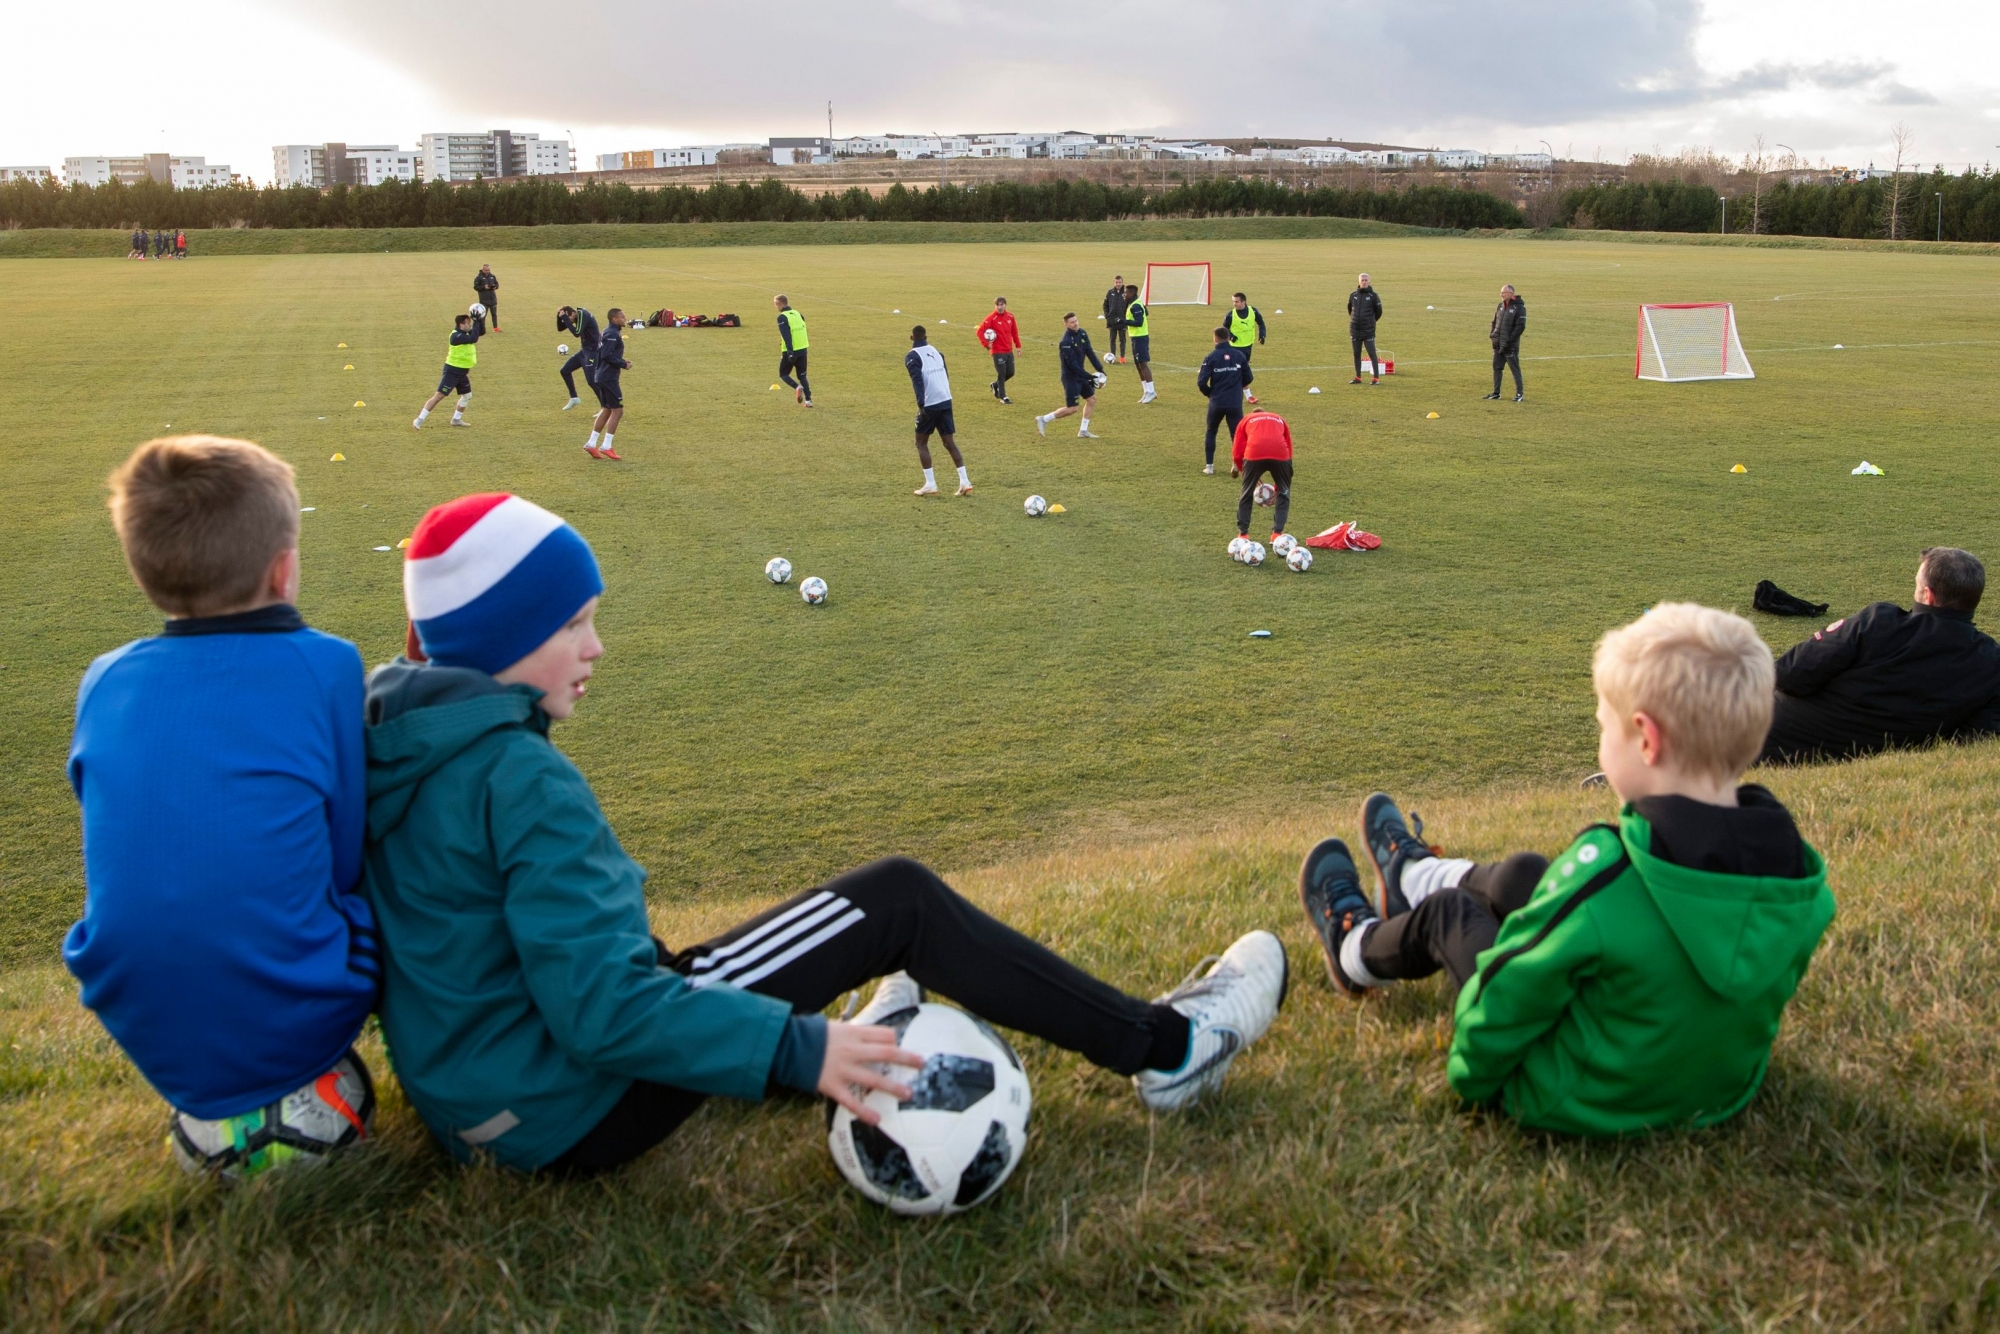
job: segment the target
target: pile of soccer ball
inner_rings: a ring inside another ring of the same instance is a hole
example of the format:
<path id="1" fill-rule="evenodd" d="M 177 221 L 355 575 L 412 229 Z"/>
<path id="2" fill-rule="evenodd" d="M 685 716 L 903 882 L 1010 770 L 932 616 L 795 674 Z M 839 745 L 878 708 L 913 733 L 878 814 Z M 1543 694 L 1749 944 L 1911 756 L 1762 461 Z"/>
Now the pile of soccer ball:
<path id="1" fill-rule="evenodd" d="M 1301 574 L 1311 569 L 1313 562 L 1312 552 L 1288 533 L 1281 533 L 1274 539 L 1269 553 L 1282 559 L 1289 570 Z M 1267 551 L 1264 545 L 1246 537 L 1239 536 L 1231 540 L 1226 550 L 1233 560 L 1252 566 L 1260 566 L 1266 559 Z"/>
<path id="2" fill-rule="evenodd" d="M 824 579 L 812 575 L 801 582 L 800 593 L 803 601 L 810 605 L 821 605 L 827 600 L 828 587 Z M 773 557 L 764 568 L 765 575 L 771 583 L 781 585 L 788 582 L 792 574 L 791 562 L 782 557 Z"/>

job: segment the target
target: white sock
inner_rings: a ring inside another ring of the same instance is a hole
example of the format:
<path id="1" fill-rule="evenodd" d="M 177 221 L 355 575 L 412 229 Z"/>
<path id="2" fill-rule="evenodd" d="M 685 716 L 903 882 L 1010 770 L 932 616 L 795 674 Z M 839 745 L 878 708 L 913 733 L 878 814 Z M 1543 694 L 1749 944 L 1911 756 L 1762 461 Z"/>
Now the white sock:
<path id="1" fill-rule="evenodd" d="M 598 447 L 599 437 L 599 433 L 593 429 L 585 446 L 588 449 L 594 449 Z"/>
<path id="2" fill-rule="evenodd" d="M 925 488 L 935 488 L 934 469 L 930 467 L 926 467 L 922 469 Z"/>
<path id="3" fill-rule="evenodd" d="M 1038 423 L 1045 424 L 1053 420 L 1053 414 L 1039 415 L 1036 419 Z"/>
<path id="4" fill-rule="evenodd" d="M 1475 864 L 1472 860 L 1460 858 L 1446 858 L 1434 856 L 1404 863 L 1400 876 L 1400 890 L 1412 909 L 1433 894 L 1441 890 L 1456 887 Z"/>
<path id="5" fill-rule="evenodd" d="M 963 464 L 957 466 L 957 474 L 960 486 L 970 486 L 969 476 L 966 468 Z"/>
<path id="6" fill-rule="evenodd" d="M 614 438 L 612 433 L 607 432 L 603 435 L 600 448 L 607 451 L 613 449 L 613 444 Z"/>
<path id="7" fill-rule="evenodd" d="M 455 423 L 463 422 L 463 413 L 462 409 L 455 409 L 450 420 Z"/>
<path id="8" fill-rule="evenodd" d="M 1090 419 L 1086 417 L 1082 419 L 1079 431 L 1079 438 L 1089 433 L 1090 427 Z"/>
<path id="9" fill-rule="evenodd" d="M 416 420 L 419 422 L 426 420 L 430 414 L 430 409 L 427 407 L 419 410 Z"/>
<path id="10" fill-rule="evenodd" d="M 1355 984 L 1366 987 L 1377 987 L 1385 985 L 1385 980 L 1376 977 L 1368 971 L 1362 960 L 1362 947 L 1369 932 L 1379 925 L 1379 921 L 1370 920 L 1349 931 L 1342 942 L 1339 953 L 1339 961 L 1342 972 Z"/>

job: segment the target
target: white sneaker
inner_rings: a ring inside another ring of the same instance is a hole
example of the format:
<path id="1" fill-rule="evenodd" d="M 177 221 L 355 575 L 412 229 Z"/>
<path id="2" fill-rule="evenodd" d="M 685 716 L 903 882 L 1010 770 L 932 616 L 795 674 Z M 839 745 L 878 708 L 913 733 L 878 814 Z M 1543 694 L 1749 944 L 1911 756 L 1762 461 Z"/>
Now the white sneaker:
<path id="1" fill-rule="evenodd" d="M 1086 429 L 1078 431 L 1078 439 L 1090 439 L 1094 440 L 1103 438 Z"/>
<path id="2" fill-rule="evenodd" d="M 413 429 L 421 430 L 424 424 L 423 419 L 419 418 L 417 419 L 413 419 L 412 423 Z"/>
<path id="3" fill-rule="evenodd" d="M 564 406 L 562 411 L 568 411 L 579 405 L 581 401 L 579 397 L 572 396 Z"/>
<path id="4" fill-rule="evenodd" d="M 1181 1110 L 1221 1084 L 1233 1059 L 1266 1032 L 1285 999 L 1289 967 L 1283 946 L 1274 934 L 1258 929 L 1239 938 L 1198 979 L 1194 973 L 1159 1000 L 1187 1017 L 1190 1025 L 1189 1056 L 1180 1069 L 1173 1071 L 1142 1070 L 1132 1078 L 1144 1106 L 1157 1114 Z"/>
<path id="5" fill-rule="evenodd" d="M 881 978 L 873 996 L 850 1020 L 856 1024 L 867 1025 L 881 1023 L 884 1018 L 915 1007 L 924 1001 L 925 993 L 906 972 L 899 971 Z"/>
<path id="6" fill-rule="evenodd" d="M 1046 437 L 1046 428 L 1047 422 L 1044 417 L 1038 416 L 1035 421 L 1039 436 Z"/>
<path id="7" fill-rule="evenodd" d="M 1203 469 L 1203 474 L 1213 476 L 1215 471 L 1212 464 L 1208 465 L 1205 465 Z"/>
<path id="8" fill-rule="evenodd" d="M 914 495 L 918 497 L 934 497 L 939 495 L 938 487 L 928 484 L 915 490 Z"/>

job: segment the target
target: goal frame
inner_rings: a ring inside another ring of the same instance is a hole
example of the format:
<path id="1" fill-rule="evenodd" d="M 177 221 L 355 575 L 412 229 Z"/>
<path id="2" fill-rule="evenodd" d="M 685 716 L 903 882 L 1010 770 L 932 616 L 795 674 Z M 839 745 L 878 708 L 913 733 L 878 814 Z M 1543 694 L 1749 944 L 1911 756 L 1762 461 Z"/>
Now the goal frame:
<path id="1" fill-rule="evenodd" d="M 1147 262 L 1141 290 L 1141 302 L 1149 308 L 1155 305 L 1197 305 L 1208 306 L 1213 304 L 1212 265 L 1207 261 L 1185 262 Z M 1201 270 L 1201 299 L 1197 301 L 1155 301 L 1151 291 L 1151 280 L 1155 269 L 1166 270 Z"/>
<path id="2" fill-rule="evenodd" d="M 1706 380 L 1732 380 L 1755 379 L 1755 373 L 1742 349 L 1732 302 L 1643 303 L 1639 306 L 1635 340 L 1634 378 L 1664 383 L 1676 383 Z M 1720 361 L 1713 374 L 1691 375 L 1674 375 L 1668 373 L 1664 357 L 1659 353 L 1660 343 L 1649 317 L 1651 311 L 1716 309 L 1724 312 Z M 1649 375 L 1645 364 L 1648 332 L 1652 333 L 1657 372 Z M 1732 347 L 1743 367 L 1739 373 L 1730 371 Z"/>

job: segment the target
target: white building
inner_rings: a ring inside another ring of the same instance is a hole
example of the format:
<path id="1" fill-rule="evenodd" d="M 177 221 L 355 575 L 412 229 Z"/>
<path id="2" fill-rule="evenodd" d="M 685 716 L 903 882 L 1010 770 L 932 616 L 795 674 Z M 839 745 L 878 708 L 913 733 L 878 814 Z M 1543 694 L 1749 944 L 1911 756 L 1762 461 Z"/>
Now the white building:
<path id="1" fill-rule="evenodd" d="M 203 157 L 171 157 L 170 162 L 170 182 L 177 189 L 194 189 L 228 185 L 232 178 L 231 168 L 226 164 L 208 164 Z"/>
<path id="2" fill-rule="evenodd" d="M 1161 141 L 1155 140 L 1143 145 L 1154 157 L 1187 160 L 1226 160 L 1236 155 L 1227 147 L 1196 141 Z"/>
<path id="3" fill-rule="evenodd" d="M 0 166 L 0 183 L 21 180 L 39 182 L 51 180 L 54 176 L 52 169 L 46 166 Z"/>
<path id="4" fill-rule="evenodd" d="M 1486 156 L 1486 164 L 1493 167 L 1538 171 L 1551 170 L 1555 161 L 1549 153 L 1512 153 L 1510 154 L 1491 154 Z"/>
<path id="5" fill-rule="evenodd" d="M 1484 168 L 1489 160 L 1485 153 L 1474 150 L 1435 150 L 1430 155 L 1431 165 L 1444 169 L 1459 170 Z"/>
<path id="6" fill-rule="evenodd" d="M 94 187 L 117 181 L 128 185 L 150 180 L 180 188 L 199 188 L 228 185 L 233 178 L 228 164 L 210 164 L 201 156 L 180 156 L 163 153 L 151 153 L 127 157 L 89 156 L 65 158 L 63 172 L 65 181 Z"/>
<path id="7" fill-rule="evenodd" d="M 312 145 L 282 145 L 274 147 L 274 181 L 280 189 L 296 185 L 322 189 L 336 184 L 377 185 L 393 179 L 413 183 L 422 179 L 420 152 L 391 145 L 366 145 L 331 142 Z"/>
<path id="8" fill-rule="evenodd" d="M 562 173 L 574 171 L 574 147 L 565 139 L 543 139 L 538 134 L 495 130 L 481 133 L 426 133 L 420 137 L 417 172 L 420 179 L 454 181 Z"/>

